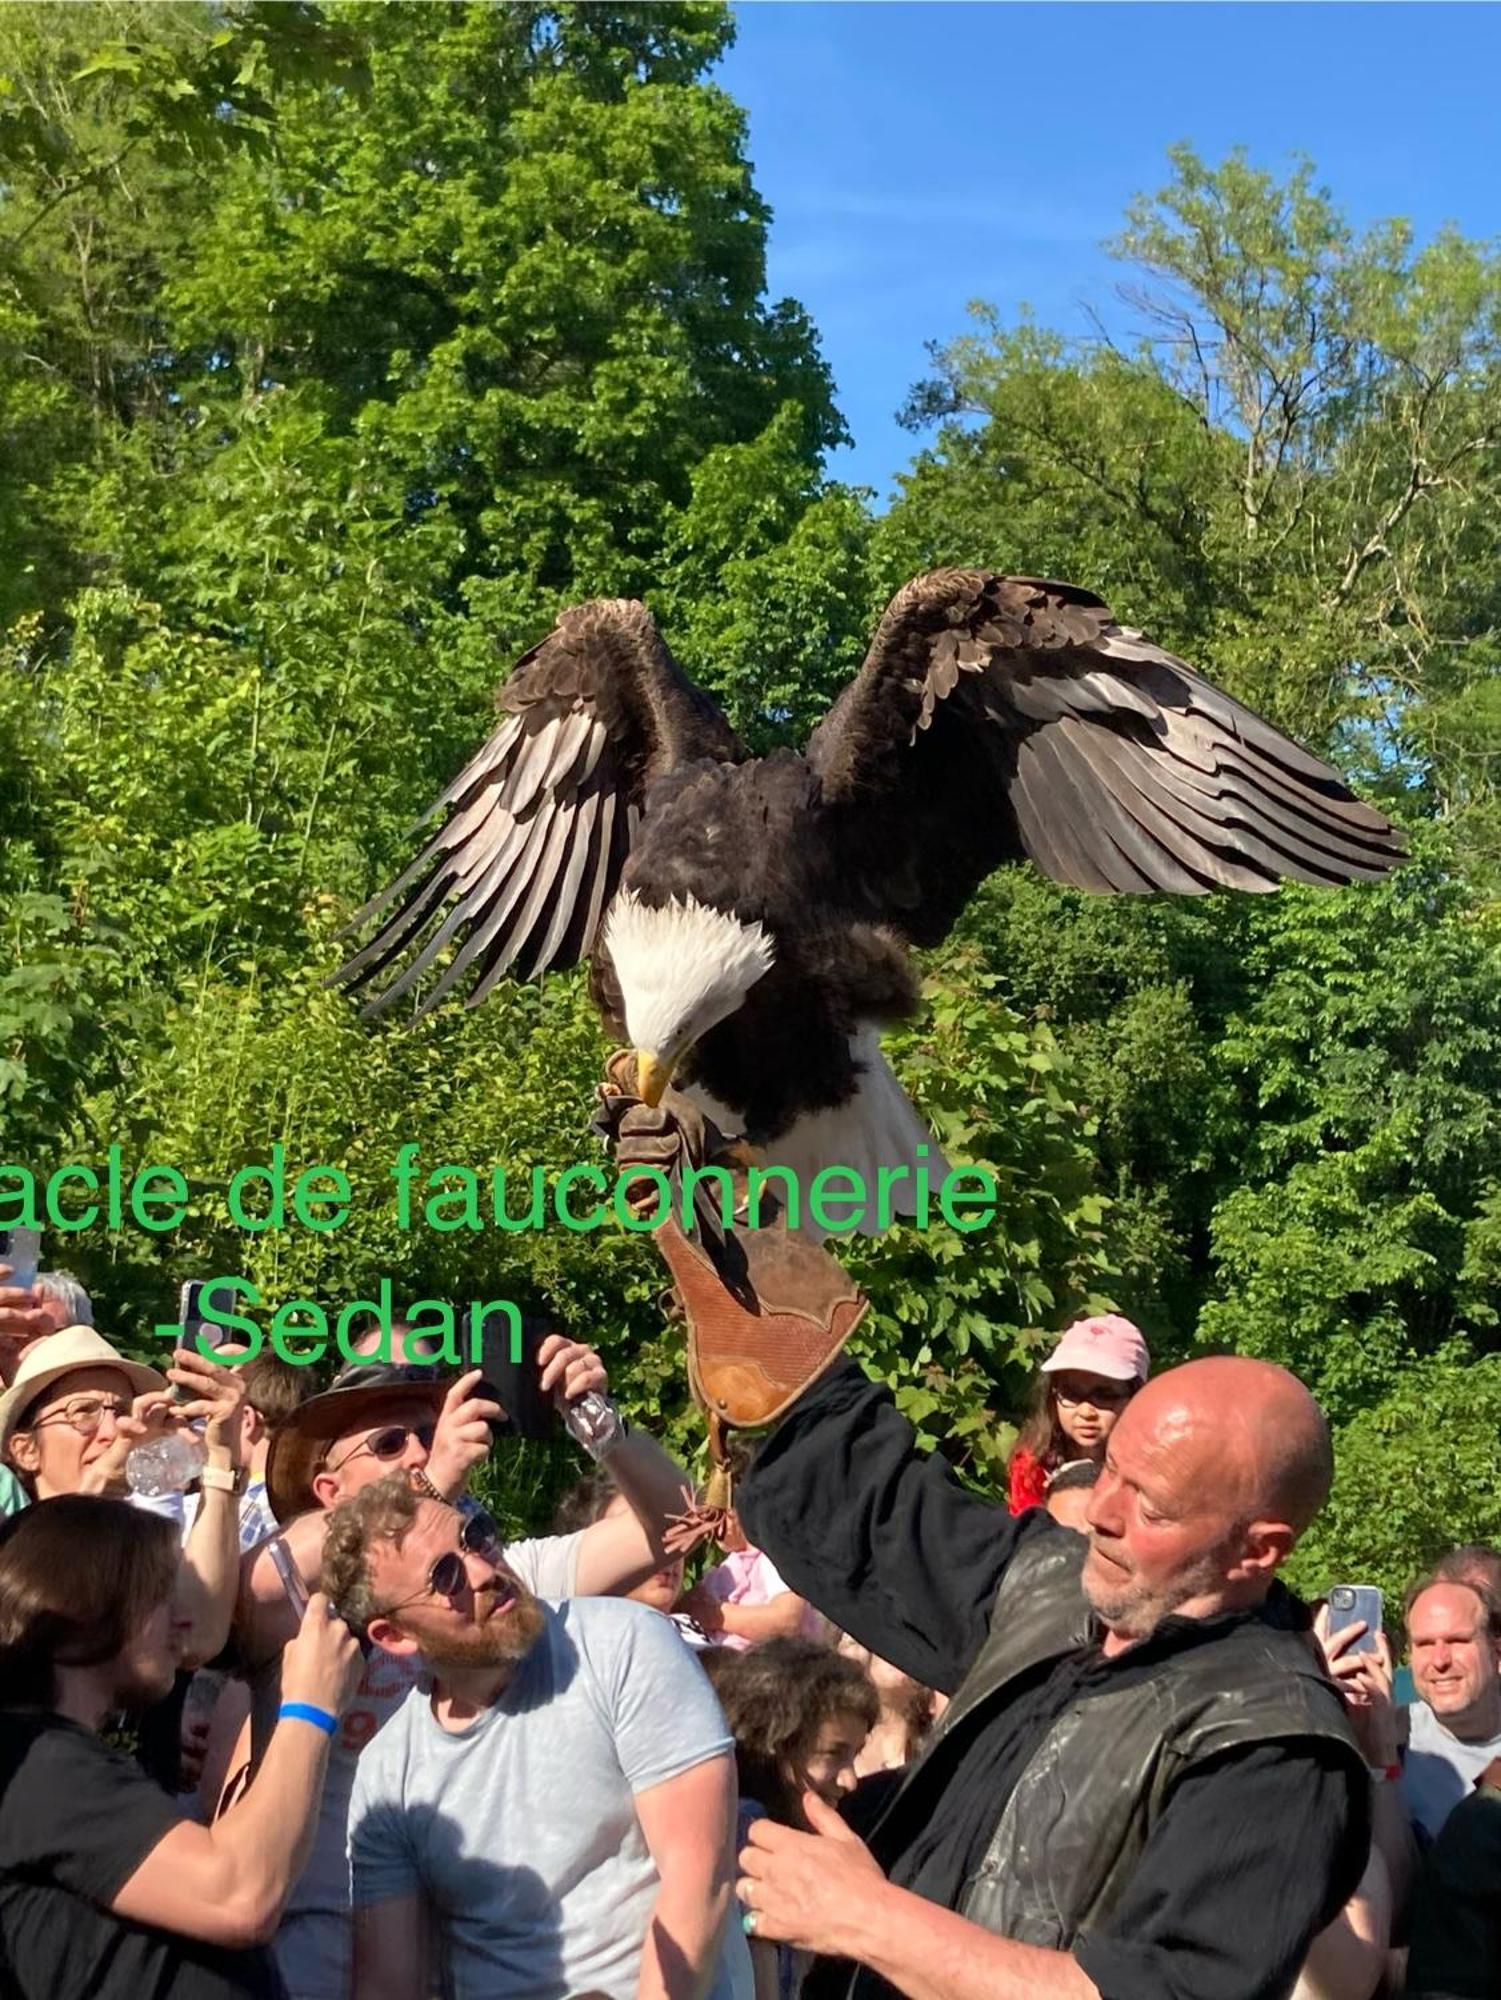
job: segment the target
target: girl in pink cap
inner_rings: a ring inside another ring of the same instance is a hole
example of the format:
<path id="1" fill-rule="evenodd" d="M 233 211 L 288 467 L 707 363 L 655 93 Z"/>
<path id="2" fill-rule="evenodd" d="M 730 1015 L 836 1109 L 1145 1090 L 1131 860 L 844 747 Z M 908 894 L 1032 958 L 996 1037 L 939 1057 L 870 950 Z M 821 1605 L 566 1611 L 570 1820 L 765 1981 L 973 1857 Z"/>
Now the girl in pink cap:
<path id="1" fill-rule="evenodd" d="M 1033 1414 L 1022 1431 L 1009 1462 L 1009 1502 L 1012 1515 L 1045 1501 L 1049 1478 L 1062 1464 L 1085 1459 L 1102 1462 L 1108 1437 L 1124 1405 L 1147 1378 L 1151 1359 L 1141 1331 L 1126 1318 L 1110 1313 L 1071 1324 L 1039 1371 Z"/>

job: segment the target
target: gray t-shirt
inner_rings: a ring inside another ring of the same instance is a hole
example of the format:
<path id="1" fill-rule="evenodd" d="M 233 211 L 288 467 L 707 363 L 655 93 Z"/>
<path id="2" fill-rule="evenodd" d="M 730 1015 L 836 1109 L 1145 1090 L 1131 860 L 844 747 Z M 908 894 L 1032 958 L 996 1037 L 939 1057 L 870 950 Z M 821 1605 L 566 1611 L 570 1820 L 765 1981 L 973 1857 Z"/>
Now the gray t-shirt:
<path id="1" fill-rule="evenodd" d="M 617 1599 L 577 1599 L 545 1607 L 546 1629 L 499 1701 L 463 1731 L 448 1732 L 436 1722 L 426 1692 L 414 1693 L 359 1763 L 350 1815 L 350 1860 L 355 1908 L 420 1893 L 435 1912 L 445 1947 L 446 1990 L 457 2000 L 553 2000 L 584 1993 L 634 2000 L 658 1878 L 636 1814 L 634 1796 L 734 1748 L 704 1672 L 666 1619 L 645 1607 Z M 753 1986 L 748 1950 L 732 1905 L 722 1939 L 713 2000 L 748 2000 Z"/>
<path id="2" fill-rule="evenodd" d="M 1475 1780 L 1491 1761 L 1501 1755 L 1501 1735 L 1475 1742 L 1462 1740 L 1446 1728 L 1427 1703 L 1417 1699 L 1409 1705 L 1409 1742 L 1403 1765 L 1402 1790 L 1409 1813 L 1429 1845 L 1436 1840 L 1450 1812 L 1474 1789 Z"/>
<path id="3" fill-rule="evenodd" d="M 387 1654 L 373 1650 L 333 1741 L 312 1853 L 290 1896 L 273 1948 L 291 2000 L 348 2000 L 351 1981 L 352 1938 L 347 1851 L 349 1804 L 360 1754 L 395 1715 L 422 1674 L 421 1662 Z M 505 1558 L 522 1582 L 540 1597 L 568 1597 L 574 1591 L 581 1531 L 570 1535 L 508 1543 Z M 280 1656 L 251 1682 L 258 1751 L 273 1729 L 280 1698 Z"/>

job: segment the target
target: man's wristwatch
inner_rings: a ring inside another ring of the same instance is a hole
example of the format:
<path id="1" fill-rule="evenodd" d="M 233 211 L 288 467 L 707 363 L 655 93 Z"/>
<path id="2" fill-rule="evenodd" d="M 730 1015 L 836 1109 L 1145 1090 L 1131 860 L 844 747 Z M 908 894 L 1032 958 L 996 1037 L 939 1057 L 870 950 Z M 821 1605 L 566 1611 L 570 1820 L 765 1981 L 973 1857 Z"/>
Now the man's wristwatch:
<path id="1" fill-rule="evenodd" d="M 415 1491 L 446 1506 L 452 1504 L 431 1479 L 424 1468 L 410 1468 L 409 1475 L 410 1482 Z"/>
<path id="2" fill-rule="evenodd" d="M 199 1481 L 203 1488 L 226 1492 L 238 1497 L 244 1493 L 248 1484 L 248 1471 L 242 1464 L 234 1467 L 205 1463 L 199 1474 Z"/>

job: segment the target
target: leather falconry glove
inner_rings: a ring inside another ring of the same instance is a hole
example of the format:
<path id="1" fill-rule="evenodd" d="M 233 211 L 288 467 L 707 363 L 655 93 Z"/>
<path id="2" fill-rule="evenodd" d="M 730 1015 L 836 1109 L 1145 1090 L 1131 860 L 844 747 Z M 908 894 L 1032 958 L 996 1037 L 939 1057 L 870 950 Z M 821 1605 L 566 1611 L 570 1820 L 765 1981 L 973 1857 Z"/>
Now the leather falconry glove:
<path id="1" fill-rule="evenodd" d="M 777 1420 L 803 1391 L 833 1364 L 868 1307 L 865 1297 L 830 1252 L 787 1227 L 783 1205 L 773 1185 L 758 1189 L 758 1227 L 749 1226 L 745 1149 L 729 1141 L 689 1098 L 669 1089 L 655 1108 L 637 1097 L 633 1055 L 622 1049 L 611 1057 L 593 1128 L 610 1143 L 624 1178 L 633 1165 L 657 1168 L 673 1190 L 669 1211 L 652 1234 L 671 1275 L 674 1302 L 685 1320 L 689 1383 L 695 1400 L 708 1416 L 712 1473 L 703 1504 L 690 1509 L 673 1541 L 678 1550 L 722 1529 L 731 1498 L 723 1435 L 727 1429 L 765 1426 Z M 682 1228 L 684 1173 L 691 1169 L 719 1169 L 693 1182 L 693 1231 Z M 733 1222 L 725 1226 L 724 1176 L 732 1188 Z"/>

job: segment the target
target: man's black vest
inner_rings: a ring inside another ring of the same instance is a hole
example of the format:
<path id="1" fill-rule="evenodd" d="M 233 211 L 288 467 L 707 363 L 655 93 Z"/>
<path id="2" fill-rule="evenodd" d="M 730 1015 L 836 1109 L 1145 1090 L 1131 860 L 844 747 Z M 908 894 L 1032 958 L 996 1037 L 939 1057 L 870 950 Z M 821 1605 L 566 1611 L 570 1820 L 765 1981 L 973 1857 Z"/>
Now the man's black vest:
<path id="1" fill-rule="evenodd" d="M 1049 1728 L 1025 1767 L 997 1823 L 981 1865 L 964 1889 L 958 1911 L 994 1934 L 1044 1948 L 1067 1950 L 1078 1933 L 1110 1916 L 1179 1778 L 1191 1767 L 1235 1747 L 1283 1739 L 1323 1739 L 1347 1756 L 1354 1784 L 1366 1784 L 1364 1763 L 1339 1701 L 1304 1637 L 1251 1617 L 1163 1662 L 1160 1672 L 1075 1701 Z M 1060 1529 L 1027 1542 L 1008 1566 L 995 1600 L 986 1641 L 935 1732 L 923 1760 L 980 1704 L 1000 1703 L 1017 1678 L 1090 1642 L 1090 1611 L 1079 1582 L 1087 1539 Z M 915 1765 L 872 1830 L 874 1840 L 914 1781 Z"/>

